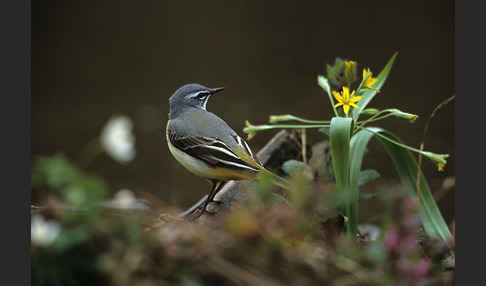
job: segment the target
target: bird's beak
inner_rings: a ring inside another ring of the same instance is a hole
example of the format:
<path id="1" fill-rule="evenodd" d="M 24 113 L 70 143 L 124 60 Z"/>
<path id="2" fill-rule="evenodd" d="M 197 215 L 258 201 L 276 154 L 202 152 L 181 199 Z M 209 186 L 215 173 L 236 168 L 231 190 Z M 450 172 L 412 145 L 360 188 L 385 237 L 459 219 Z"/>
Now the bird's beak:
<path id="1" fill-rule="evenodd" d="M 217 87 L 219 88 L 214 88 L 210 89 L 210 94 L 212 95 L 225 89 L 223 88 L 225 87 Z"/>

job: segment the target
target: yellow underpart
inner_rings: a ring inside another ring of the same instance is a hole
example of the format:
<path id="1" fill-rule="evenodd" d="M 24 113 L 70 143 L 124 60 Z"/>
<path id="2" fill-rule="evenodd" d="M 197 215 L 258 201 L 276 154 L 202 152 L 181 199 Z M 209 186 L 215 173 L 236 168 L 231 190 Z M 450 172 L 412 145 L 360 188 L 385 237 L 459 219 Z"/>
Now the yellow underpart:
<path id="1" fill-rule="evenodd" d="M 256 174 L 255 173 L 251 174 L 253 173 L 242 172 L 234 170 L 221 168 L 214 168 L 213 171 L 213 176 L 223 180 L 234 180 L 245 179 L 250 180 L 255 178 Z"/>

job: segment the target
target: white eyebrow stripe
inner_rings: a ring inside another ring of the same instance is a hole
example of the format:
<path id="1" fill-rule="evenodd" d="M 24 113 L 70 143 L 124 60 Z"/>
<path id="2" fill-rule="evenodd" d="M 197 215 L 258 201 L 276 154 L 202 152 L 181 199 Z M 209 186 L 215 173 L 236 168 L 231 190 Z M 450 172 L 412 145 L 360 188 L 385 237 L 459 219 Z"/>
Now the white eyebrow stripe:
<path id="1" fill-rule="evenodd" d="M 205 90 L 203 90 L 196 92 L 192 93 L 185 97 L 188 99 L 194 99 L 198 97 L 201 93 L 206 94 L 206 97 L 204 97 L 204 102 L 201 103 L 201 107 L 205 110 L 206 110 L 206 106 L 208 101 L 211 94 L 209 91 Z"/>
<path id="2" fill-rule="evenodd" d="M 202 93 L 206 93 L 204 94 L 210 95 L 210 93 L 209 92 L 205 90 L 200 90 L 202 91 L 198 91 L 190 94 L 185 97 L 188 98 L 193 98 L 197 97 Z"/>

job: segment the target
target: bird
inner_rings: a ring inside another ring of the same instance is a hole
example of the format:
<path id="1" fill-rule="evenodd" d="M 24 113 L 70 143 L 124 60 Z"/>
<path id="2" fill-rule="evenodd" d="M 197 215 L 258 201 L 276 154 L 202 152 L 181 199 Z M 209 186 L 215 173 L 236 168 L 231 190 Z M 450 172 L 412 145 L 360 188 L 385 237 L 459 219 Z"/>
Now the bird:
<path id="1" fill-rule="evenodd" d="M 224 120 L 206 109 L 209 98 L 213 95 L 223 91 L 225 87 L 209 88 L 197 83 L 190 83 L 180 87 L 170 96 L 169 101 L 170 110 L 166 127 L 166 139 L 170 153 L 182 166 L 195 175 L 205 179 L 210 182 L 211 188 L 200 212 L 193 219 L 197 218 L 205 212 L 208 203 L 213 202 L 214 197 L 226 182 L 230 180 L 240 180 L 253 179 L 261 172 L 272 173 L 267 171 L 244 139 L 237 134 Z"/>

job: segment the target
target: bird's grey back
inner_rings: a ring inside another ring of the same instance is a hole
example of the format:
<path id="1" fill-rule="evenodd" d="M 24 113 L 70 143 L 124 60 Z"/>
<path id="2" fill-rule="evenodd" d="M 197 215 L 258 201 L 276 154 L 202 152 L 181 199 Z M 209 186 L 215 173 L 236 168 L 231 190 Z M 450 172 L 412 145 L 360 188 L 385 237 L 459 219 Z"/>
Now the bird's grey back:
<path id="1" fill-rule="evenodd" d="M 221 140 L 231 147 L 237 147 L 239 146 L 235 138 L 237 134 L 226 122 L 213 113 L 207 111 L 195 109 L 192 109 L 181 114 L 176 118 L 171 120 L 169 124 L 169 129 L 174 130 L 178 137 L 191 136 L 200 136 L 216 138 Z"/>

